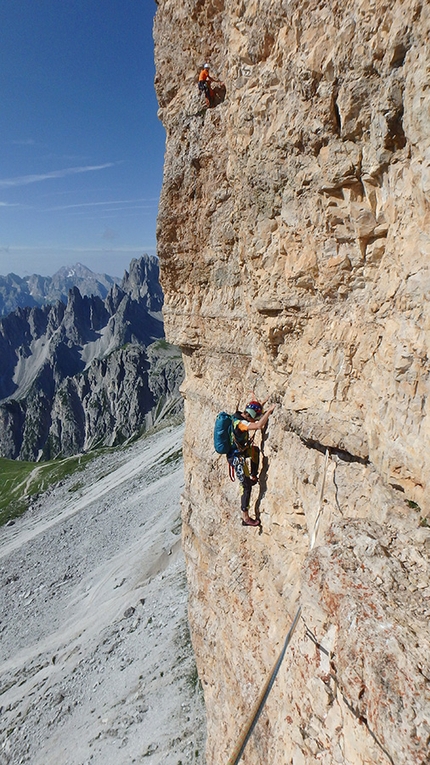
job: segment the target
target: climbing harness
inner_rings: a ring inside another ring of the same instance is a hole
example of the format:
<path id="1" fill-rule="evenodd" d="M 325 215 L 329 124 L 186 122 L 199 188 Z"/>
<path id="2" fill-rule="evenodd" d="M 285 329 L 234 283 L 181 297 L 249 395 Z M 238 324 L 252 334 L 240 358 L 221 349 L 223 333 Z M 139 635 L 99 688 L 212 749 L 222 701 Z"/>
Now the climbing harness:
<path id="1" fill-rule="evenodd" d="M 257 701 L 253 708 L 250 719 L 244 728 L 234 749 L 232 754 L 226 765 L 237 765 L 240 760 L 251 735 L 261 714 L 273 685 L 292 637 L 295 630 L 301 614 L 301 606 L 299 605 L 290 628 L 285 639 L 283 647 L 271 673 L 263 688 Z M 310 539 L 310 550 L 312 550 L 315 544 L 322 514 L 324 489 L 328 464 L 329 452 L 328 447 L 326 450 L 322 481 L 316 516 L 313 527 Z"/>

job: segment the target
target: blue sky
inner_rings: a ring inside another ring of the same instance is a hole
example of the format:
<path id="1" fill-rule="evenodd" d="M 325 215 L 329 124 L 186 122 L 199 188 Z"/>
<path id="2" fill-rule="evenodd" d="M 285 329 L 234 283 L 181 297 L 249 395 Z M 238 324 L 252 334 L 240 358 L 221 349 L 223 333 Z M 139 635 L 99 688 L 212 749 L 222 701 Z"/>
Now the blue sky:
<path id="1" fill-rule="evenodd" d="M 155 225 L 162 175 L 165 135 L 157 116 L 157 104 L 153 86 L 154 74 L 152 28 L 156 5 L 154 0 L 0 0 L 0 100 L 1 104 L 0 137 L 0 274 L 4 275 L 12 271 L 21 276 L 31 273 L 50 275 L 63 266 L 81 262 L 92 270 L 121 276 L 131 260 L 144 252 L 155 253 Z"/>

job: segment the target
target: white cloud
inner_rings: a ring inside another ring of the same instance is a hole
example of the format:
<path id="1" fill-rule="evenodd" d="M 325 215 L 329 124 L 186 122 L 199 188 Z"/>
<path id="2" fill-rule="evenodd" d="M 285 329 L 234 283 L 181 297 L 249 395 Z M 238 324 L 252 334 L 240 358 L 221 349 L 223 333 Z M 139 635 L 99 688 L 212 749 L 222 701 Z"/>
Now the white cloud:
<path id="1" fill-rule="evenodd" d="M 158 202 L 158 198 L 143 199 L 117 200 L 92 202 L 84 203 L 80 203 L 58 206 L 49 208 L 43 211 L 48 212 L 65 210 L 77 208 L 84 208 L 102 206 L 109 207 L 112 205 L 125 205 L 134 204 L 137 202 L 142 203 L 146 203 L 146 205 L 139 205 L 139 208 L 132 208 L 135 209 L 143 209 L 145 206 L 150 207 L 154 207 Z M 115 208 L 119 210 L 124 208 Z"/>
<path id="2" fill-rule="evenodd" d="M 30 139 L 14 140 L 10 142 L 14 145 L 23 146 L 31 146 L 36 144 L 34 143 L 36 143 L 34 139 L 28 138 Z"/>
<path id="3" fill-rule="evenodd" d="M 101 253 L 106 252 L 106 246 L 100 247 L 72 247 L 62 246 L 58 247 L 52 246 L 2 246 L 0 243 L 0 250 L 6 250 L 11 253 L 42 252 L 56 252 L 61 253 L 65 252 L 70 253 Z M 147 246 L 143 245 L 139 246 L 129 245 L 109 247 L 109 252 L 116 253 L 141 253 L 156 250 L 153 245 Z"/>
<path id="4" fill-rule="evenodd" d="M 100 165 L 92 166 L 73 167 L 41 174 L 35 174 L 0 180 L 0 188 L 5 188 L 28 185 L 34 183 L 40 182 L 45 180 L 62 178 L 73 175 L 88 172 L 100 170 L 112 167 L 116 164 L 111 162 Z"/>

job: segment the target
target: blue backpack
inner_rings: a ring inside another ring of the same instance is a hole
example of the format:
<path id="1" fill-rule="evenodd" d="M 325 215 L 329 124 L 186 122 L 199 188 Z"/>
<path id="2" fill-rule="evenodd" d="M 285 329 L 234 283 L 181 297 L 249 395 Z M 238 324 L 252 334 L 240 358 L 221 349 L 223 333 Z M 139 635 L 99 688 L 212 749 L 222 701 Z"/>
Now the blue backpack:
<path id="1" fill-rule="evenodd" d="M 231 450 L 233 443 L 233 424 L 234 416 L 224 412 L 220 412 L 216 418 L 214 429 L 214 445 L 215 451 L 219 454 L 228 454 Z"/>

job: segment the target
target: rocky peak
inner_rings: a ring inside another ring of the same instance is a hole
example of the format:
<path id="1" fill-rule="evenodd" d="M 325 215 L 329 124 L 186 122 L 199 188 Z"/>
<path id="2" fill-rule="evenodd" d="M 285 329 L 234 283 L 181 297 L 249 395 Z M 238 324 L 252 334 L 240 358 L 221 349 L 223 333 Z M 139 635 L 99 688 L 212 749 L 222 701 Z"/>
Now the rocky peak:
<path id="1" fill-rule="evenodd" d="M 163 295 L 159 280 L 159 267 L 158 258 L 151 256 L 145 256 L 138 259 L 133 259 L 131 262 L 129 272 L 126 271 L 123 279 L 121 285 L 122 290 L 130 295 L 133 300 L 143 299 L 148 310 L 156 313 L 161 311 L 163 303 Z"/>
<path id="2" fill-rule="evenodd" d="M 67 279 L 92 279 L 95 275 L 89 268 L 79 262 L 72 266 L 65 266 L 61 268 L 54 274 L 53 279 L 55 281 L 59 281 Z"/>
<path id="3" fill-rule="evenodd" d="M 96 332 L 102 329 L 108 321 L 109 315 L 104 303 L 99 297 L 95 296 L 88 297 L 82 295 L 76 286 L 69 291 L 67 306 L 63 318 L 63 325 L 68 338 L 74 343 L 78 345 L 83 345 L 87 342 L 96 338 Z"/>
<path id="4" fill-rule="evenodd" d="M 32 460 L 70 454 L 90 448 L 96 443 L 112 445 L 130 437 L 167 413 L 180 412 L 181 404 L 178 387 L 182 379 L 182 366 L 177 351 L 153 344 L 164 336 L 161 314 L 148 310 L 148 305 L 158 305 L 160 287 L 156 282 L 154 299 L 151 293 L 155 269 L 150 269 L 150 282 L 139 285 L 139 276 L 145 280 L 148 272 L 134 260 L 133 279 L 126 279 L 125 291 L 115 284 L 104 301 L 96 295 L 83 296 L 75 285 L 70 289 L 66 306 L 60 302 L 52 306 L 19 308 L 0 321 L 0 353 L 2 360 L 0 376 L 0 454 L 5 457 Z"/>
<path id="5" fill-rule="evenodd" d="M 79 263 L 74 266 L 61 268 L 51 277 L 34 274 L 22 278 L 12 273 L 5 276 L 0 276 L 0 317 L 12 312 L 18 307 L 33 307 L 39 305 L 52 304 L 58 301 L 67 302 L 69 290 L 77 286 L 82 296 L 88 296 L 95 295 L 103 299 L 107 296 L 109 290 L 121 279 L 103 274 L 96 274 L 86 267 Z"/>
<path id="6" fill-rule="evenodd" d="M 110 314 L 113 315 L 117 310 L 126 293 L 117 285 L 115 285 L 108 294 L 105 301 L 105 305 Z"/>

